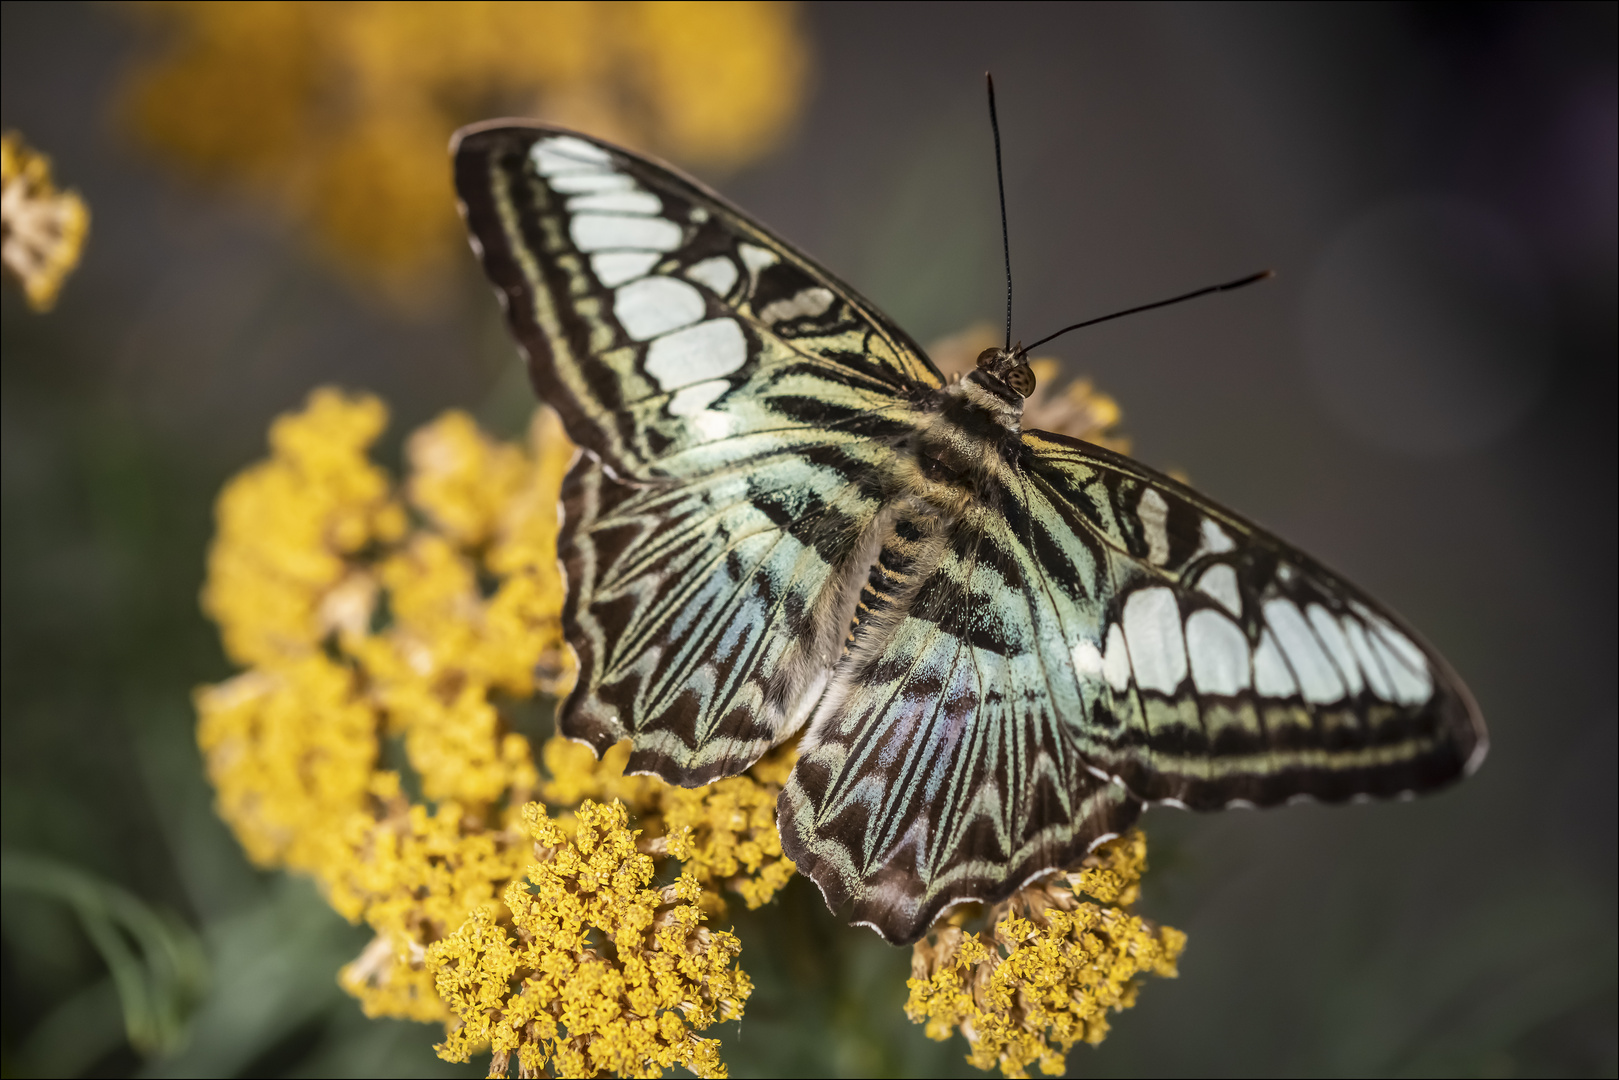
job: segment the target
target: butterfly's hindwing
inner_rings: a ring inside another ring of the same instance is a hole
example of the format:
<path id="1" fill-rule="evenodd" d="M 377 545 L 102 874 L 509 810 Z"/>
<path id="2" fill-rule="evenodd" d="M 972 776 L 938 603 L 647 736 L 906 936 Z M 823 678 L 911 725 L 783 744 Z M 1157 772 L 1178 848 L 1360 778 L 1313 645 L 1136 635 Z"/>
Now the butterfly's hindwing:
<path id="1" fill-rule="evenodd" d="M 456 177 L 466 217 L 543 399 L 558 409 L 572 438 L 586 451 L 569 482 L 560 547 L 570 586 L 563 627 L 581 662 L 579 684 L 562 709 L 561 730 L 602 748 L 625 736 L 635 739 L 634 767 L 691 785 L 739 771 L 801 721 L 834 663 L 853 602 L 880 538 L 884 477 L 916 421 L 918 404 L 943 382 L 915 345 L 845 286 L 714 195 L 658 165 L 583 137 L 535 125 L 480 125 L 457 139 Z"/>
<path id="2" fill-rule="evenodd" d="M 1070 865 L 1101 837 L 1127 825 L 1145 800 L 1208 809 L 1234 804 L 1270 805 L 1303 795 L 1327 801 L 1423 791 L 1458 777 L 1482 756 L 1484 733 L 1465 690 L 1441 660 L 1364 595 L 1281 542 L 1127 458 L 1072 440 L 1031 431 L 1014 466 L 1001 470 L 979 509 L 939 523 L 914 588 L 861 624 L 804 743 L 800 763 L 782 796 L 783 848 L 834 902 L 896 941 L 912 940 L 950 903 L 1002 899 L 1034 873 Z"/>
<path id="3" fill-rule="evenodd" d="M 779 818 L 785 852 L 821 886 L 830 905 L 897 942 L 913 941 L 948 904 L 969 899 L 997 902 L 1042 871 L 1072 865 L 1096 844 L 1130 825 L 1141 806 L 1123 786 L 1093 773 L 1075 749 L 1064 715 L 1078 704 L 1075 686 L 1053 687 L 1042 665 L 1037 639 L 1052 628 L 1018 542 L 998 513 L 982 510 L 962 521 L 902 521 L 904 580 L 861 624 L 801 749 L 800 761 L 782 795 Z"/>
<path id="4" fill-rule="evenodd" d="M 632 485 L 613 479 L 587 457 L 576 463 L 564 488 L 564 525 L 560 547 L 569 585 L 563 627 L 579 658 L 581 685 L 562 707 L 562 730 L 603 750 L 624 737 L 636 740 L 629 767 L 695 784 L 736 773 L 801 724 L 830 672 L 860 575 L 868 566 L 884 514 L 882 502 L 838 469 L 794 452 L 756 457 L 748 468 L 719 472 L 678 485 Z"/>

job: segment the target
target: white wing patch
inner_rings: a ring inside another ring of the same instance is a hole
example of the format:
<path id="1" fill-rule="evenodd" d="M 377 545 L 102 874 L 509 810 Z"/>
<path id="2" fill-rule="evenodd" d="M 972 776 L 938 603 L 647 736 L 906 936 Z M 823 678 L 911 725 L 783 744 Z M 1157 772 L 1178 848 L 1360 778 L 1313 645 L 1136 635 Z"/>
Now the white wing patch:
<path id="1" fill-rule="evenodd" d="M 1264 601 L 1257 646 L 1252 646 L 1240 623 L 1243 606 L 1236 570 L 1222 561 L 1206 569 L 1194 587 L 1225 610 L 1194 606 L 1183 619 L 1177 592 L 1164 585 L 1142 586 L 1126 598 L 1119 621 L 1108 626 L 1105 650 L 1086 640 L 1071 649 L 1075 670 L 1081 679 L 1103 678 L 1118 693 L 1133 683 L 1141 689 L 1173 697 L 1189 673 L 1196 693 L 1231 697 L 1251 691 L 1265 698 L 1301 698 L 1313 705 L 1329 705 L 1369 692 L 1378 699 L 1407 706 L 1423 704 L 1433 695 L 1435 682 L 1424 655 L 1412 640 L 1381 616 L 1356 601 L 1349 612 L 1336 616 L 1322 603 L 1299 604 L 1284 596 Z"/>
<path id="2" fill-rule="evenodd" d="M 1128 689 L 1132 676 L 1129 656 L 1123 632 L 1120 626 L 1116 623 L 1110 626 L 1107 638 L 1106 652 L 1103 663 L 1103 674 L 1110 686 L 1117 692 L 1122 693 Z"/>
<path id="3" fill-rule="evenodd" d="M 1168 561 L 1170 550 L 1167 528 L 1169 508 L 1165 499 L 1154 487 L 1144 488 L 1137 506 L 1137 515 L 1143 528 L 1144 537 L 1148 545 L 1148 561 L 1155 565 L 1162 565 Z"/>
<path id="4" fill-rule="evenodd" d="M 609 214 L 581 213 L 572 218 L 569 229 L 571 239 L 579 250 L 586 252 L 621 249 L 632 249 L 664 252 L 673 251 L 682 245 L 684 235 L 681 226 L 662 218 Z"/>
<path id="5" fill-rule="evenodd" d="M 1186 642 L 1194 683 L 1201 694 L 1235 695 L 1251 686 L 1249 651 L 1246 638 L 1239 626 L 1227 617 L 1211 609 L 1203 609 L 1193 613 L 1186 621 Z"/>
<path id="6" fill-rule="evenodd" d="M 598 146 L 577 137 L 563 135 L 548 138 L 537 142 L 529 153 L 537 171 L 548 178 L 560 174 L 579 172 L 603 172 L 610 168 L 612 160 L 609 154 Z"/>
<path id="7" fill-rule="evenodd" d="M 725 380 L 718 378 L 686 386 L 675 392 L 667 408 L 672 415 L 689 417 L 698 415 L 703 412 L 728 389 L 730 384 Z"/>
<path id="8" fill-rule="evenodd" d="M 744 242 L 738 245 L 738 251 L 745 266 L 751 274 L 756 277 L 759 272 L 779 262 L 779 258 L 776 253 L 768 249 Z"/>
<path id="9" fill-rule="evenodd" d="M 1233 615 L 1240 617 L 1242 613 L 1241 595 L 1235 570 L 1231 565 L 1224 563 L 1217 563 L 1202 574 L 1197 583 L 1197 589 L 1214 599 Z"/>
<path id="10" fill-rule="evenodd" d="M 577 195 L 567 200 L 566 209 L 573 212 L 587 212 L 616 213 L 649 216 L 659 214 L 662 210 L 662 202 L 654 195 L 645 191 L 630 189 L 621 189 Z"/>
<path id="11" fill-rule="evenodd" d="M 548 183 L 555 192 L 567 195 L 600 192 L 637 190 L 634 180 L 626 174 L 614 172 L 578 172 L 548 177 Z"/>
<path id="12" fill-rule="evenodd" d="M 599 282 L 606 287 L 614 287 L 641 277 L 650 271 L 660 258 L 660 252 L 611 251 L 596 254 L 591 257 L 591 267 Z"/>
<path id="13" fill-rule="evenodd" d="M 1263 607 L 1265 617 L 1298 681 L 1301 693 L 1306 701 L 1317 704 L 1336 702 L 1345 696 L 1345 687 L 1323 648 L 1295 603 L 1285 597 L 1266 601 Z"/>
<path id="14" fill-rule="evenodd" d="M 1347 615 L 1342 618 L 1343 629 L 1360 670 L 1374 694 L 1384 700 L 1399 700 L 1394 687 L 1384 670 L 1383 664 L 1376 656 L 1368 639 L 1366 630 L 1359 620 Z"/>
<path id="15" fill-rule="evenodd" d="M 1124 636 L 1129 646 L 1129 656 L 1138 686 L 1171 696 L 1187 674 L 1187 663 L 1178 605 L 1174 593 L 1166 586 L 1138 590 L 1126 600 L 1123 613 Z"/>
<path id="16" fill-rule="evenodd" d="M 1308 618 L 1344 681 L 1350 695 L 1359 694 L 1364 686 L 1364 681 L 1348 640 L 1336 619 L 1321 604 L 1311 604 L 1307 610 Z"/>
<path id="17" fill-rule="evenodd" d="M 1380 617 L 1360 605 L 1355 605 L 1356 612 L 1366 619 L 1370 631 L 1369 641 L 1393 687 L 1395 699 L 1405 704 L 1416 704 L 1427 700 L 1433 693 L 1433 682 L 1421 652 L 1411 640 Z"/>
<path id="18" fill-rule="evenodd" d="M 714 256 L 695 263 L 684 272 L 686 277 L 703 285 L 716 295 L 722 297 L 727 297 L 739 277 L 739 272 L 734 262 L 725 256 Z"/>
<path id="19" fill-rule="evenodd" d="M 760 320 L 768 325 L 797 318 L 819 316 L 834 304 L 835 297 L 829 289 L 817 286 L 802 290 L 793 296 L 770 303 L 760 313 Z"/>
<path id="20" fill-rule="evenodd" d="M 1226 532 L 1211 518 L 1204 517 L 1200 525 L 1201 539 L 1199 554 L 1222 554 L 1236 549 L 1236 544 Z"/>
<path id="21" fill-rule="evenodd" d="M 1262 633 L 1259 646 L 1254 653 L 1254 684 L 1256 692 L 1267 697 L 1287 698 L 1296 695 L 1299 689 L 1271 631 L 1267 629 Z"/>
<path id="22" fill-rule="evenodd" d="M 648 349 L 644 370 L 666 391 L 731 374 L 740 369 L 747 361 L 747 344 L 741 328 L 734 319 L 722 318 L 707 321 L 657 338 Z"/>
<path id="23" fill-rule="evenodd" d="M 1081 640 L 1072 648 L 1072 658 L 1076 672 L 1083 679 L 1094 679 L 1103 675 L 1104 660 L 1101 652 L 1094 643 L 1087 640 Z"/>
<path id="24" fill-rule="evenodd" d="M 653 275 L 619 287 L 615 295 L 614 314 L 631 340 L 645 341 L 701 321 L 707 308 L 704 299 L 694 286 L 679 279 Z"/>

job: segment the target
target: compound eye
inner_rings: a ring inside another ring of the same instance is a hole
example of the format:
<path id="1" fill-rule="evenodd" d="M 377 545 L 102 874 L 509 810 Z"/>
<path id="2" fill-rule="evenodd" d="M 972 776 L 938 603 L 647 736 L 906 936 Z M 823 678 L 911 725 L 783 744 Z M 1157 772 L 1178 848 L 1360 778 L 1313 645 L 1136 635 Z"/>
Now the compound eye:
<path id="1" fill-rule="evenodd" d="M 1027 363 L 1019 363 L 1004 376 L 1004 380 L 1008 387 L 1021 396 L 1027 398 L 1032 394 L 1036 386 L 1036 377 Z"/>
<path id="2" fill-rule="evenodd" d="M 991 366 L 994 362 L 1000 358 L 1002 350 L 992 347 L 982 351 L 977 358 L 976 364 L 978 368 L 983 369 Z"/>

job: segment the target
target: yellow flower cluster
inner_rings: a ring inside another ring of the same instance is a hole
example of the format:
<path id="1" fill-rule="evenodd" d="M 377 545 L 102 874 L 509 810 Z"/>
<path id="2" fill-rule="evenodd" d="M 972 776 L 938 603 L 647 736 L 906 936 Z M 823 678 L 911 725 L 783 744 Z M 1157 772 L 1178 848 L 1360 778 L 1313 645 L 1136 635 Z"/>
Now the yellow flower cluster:
<path id="1" fill-rule="evenodd" d="M 749 909 L 755 909 L 770 901 L 795 873 L 794 864 L 784 855 L 775 823 L 777 799 L 796 758 L 796 742 L 765 756 L 744 775 L 721 780 L 697 789 L 663 787 L 661 805 L 666 848 L 704 887 L 704 901 L 714 911 L 720 883 L 739 895 Z"/>
<path id="2" fill-rule="evenodd" d="M 598 761 L 588 746 L 553 737 L 541 752 L 548 772 L 556 778 L 542 787 L 543 801 L 555 806 L 571 806 L 585 799 L 618 799 L 633 810 L 647 835 L 646 850 L 682 861 L 684 871 L 701 885 L 704 911 L 719 917 L 727 912 L 721 888 L 738 894 L 750 910 L 769 902 L 796 872 L 782 851 L 775 823 L 776 801 L 796 759 L 796 740 L 768 753 L 744 774 L 692 789 L 671 786 L 652 777 L 623 775 L 631 747 L 628 740 L 615 745 Z"/>
<path id="3" fill-rule="evenodd" d="M 754 160 L 773 147 L 799 111 L 808 72 L 807 44 L 793 5 L 774 3 L 536 3 L 278 2 L 223 4 L 171 0 L 131 5 L 128 9 L 163 31 L 160 46 L 134 71 L 124 99 L 134 127 L 151 146 L 195 174 L 234 183 L 275 199 L 349 267 L 406 291 L 460 248 L 444 146 L 456 126 L 492 116 L 536 116 L 697 165 L 728 168 Z"/>
<path id="4" fill-rule="evenodd" d="M 339 913 L 372 926 L 378 937 L 339 977 L 369 1015 L 446 1022 L 458 1031 L 444 1051 L 464 1057 L 487 1035 L 455 1011 L 429 961 L 432 947 L 456 935 L 512 933 L 584 1002 L 609 984 L 580 974 L 599 960 L 587 948 L 538 939 L 522 908 L 507 908 L 525 873 L 536 887 L 533 842 L 556 828 L 530 798 L 580 810 L 562 821 L 588 860 L 624 848 L 624 820 L 609 828 L 603 815 L 635 813 L 646 838 L 632 863 L 644 869 L 669 858 L 685 864 L 679 900 L 659 899 L 651 951 L 666 950 L 678 923 L 690 963 L 709 963 L 698 983 L 657 983 L 694 1031 L 702 1017 L 739 1014 L 747 977 L 734 968 L 736 939 L 697 927 L 702 912 L 724 912 L 719 889 L 732 888 L 752 906 L 767 900 L 793 874 L 774 829 L 773 806 L 791 763 L 791 749 L 774 752 L 747 774 L 692 792 L 651 778 L 624 776 L 627 742 L 597 761 L 589 748 L 554 737 L 543 745 L 544 777 L 529 744 L 501 709 L 537 695 L 565 692 L 574 674 L 559 628 L 563 590 L 556 557 L 559 486 L 574 452 L 553 412 L 537 411 L 525 447 L 491 440 L 466 415 L 450 412 L 406 440 L 408 478 L 400 487 L 366 456 L 387 422 L 378 400 L 319 389 L 302 412 L 281 417 L 270 428 L 271 457 L 239 474 L 221 493 L 202 602 L 243 674 L 197 692 L 198 738 L 222 814 L 256 864 L 311 874 Z M 546 1053 L 606 1055 L 636 1075 L 665 1058 L 718 1071 L 712 1042 L 673 1039 L 674 1020 L 659 1014 L 656 1052 L 616 1027 L 586 1028 L 569 1019 Z M 403 770 L 380 764 L 390 742 L 403 750 Z M 619 836 L 605 847 L 584 836 Z M 670 999 L 682 986 L 696 996 Z"/>
<path id="5" fill-rule="evenodd" d="M 601 805 L 587 800 L 579 806 L 572 839 L 534 803 L 524 809 L 523 826 L 534 843 L 535 859 L 503 895 L 514 933 L 508 934 L 486 907 L 427 951 L 427 966 L 434 974 L 439 994 L 461 1022 L 439 1049 L 447 1060 L 464 1061 L 485 1043 L 493 1049 L 490 1076 L 505 1076 L 511 1054 L 517 1054 L 521 1075 L 538 1077 L 548 1065 L 560 1076 L 616 1075 L 653 1078 L 677 1063 L 704 1077 L 725 1077 L 716 1041 L 693 1035 L 719 1021 L 740 1017 L 752 984 L 734 962 L 741 946 L 733 934 L 708 932 L 696 901 L 702 888 L 689 875 L 664 888 L 651 888 L 655 860 L 639 850 L 623 804 Z"/>
<path id="6" fill-rule="evenodd" d="M 1186 935 L 1170 927 L 1156 927 L 1125 909 L 1138 895 L 1138 883 L 1146 865 L 1145 839 L 1138 830 L 1098 848 L 1077 873 L 1047 879 L 1023 890 L 989 914 L 993 929 L 973 934 L 959 925 L 944 925 L 915 946 L 906 1013 L 935 1040 L 945 1040 L 958 1028 L 972 1046 L 967 1061 L 985 1071 L 998 1066 L 1006 1077 L 1024 1077 L 1033 1063 L 1048 1075 L 1063 1075 L 1068 1050 L 1079 1040 L 1098 1045 L 1108 1033 L 1107 1013 L 1133 1007 L 1142 973 L 1174 978 Z M 1100 903 L 1080 901 L 1077 893 L 1087 893 Z"/>
<path id="7" fill-rule="evenodd" d="M 352 815 L 345 838 L 349 859 L 335 871 L 342 876 L 323 879 L 330 903 L 350 919 L 363 918 L 378 934 L 361 956 L 338 973 L 341 985 L 360 1001 L 367 1015 L 440 1022 L 449 1018 L 426 966 L 426 948 L 460 926 L 470 912 L 498 903 L 504 888 L 529 860 L 528 845 L 516 829 L 490 830 L 455 802 L 440 803 L 435 812 L 405 799 L 398 790 L 397 774 L 381 773 L 374 787 L 386 814 L 380 821 L 367 815 Z"/>
<path id="8" fill-rule="evenodd" d="M 38 312 L 51 309 L 66 277 L 78 264 L 89 227 L 89 208 L 75 191 L 58 191 L 53 183 L 49 158 L 29 148 L 17 132 L 8 132 L 0 140 L 0 265 L 21 285 L 29 305 Z"/>

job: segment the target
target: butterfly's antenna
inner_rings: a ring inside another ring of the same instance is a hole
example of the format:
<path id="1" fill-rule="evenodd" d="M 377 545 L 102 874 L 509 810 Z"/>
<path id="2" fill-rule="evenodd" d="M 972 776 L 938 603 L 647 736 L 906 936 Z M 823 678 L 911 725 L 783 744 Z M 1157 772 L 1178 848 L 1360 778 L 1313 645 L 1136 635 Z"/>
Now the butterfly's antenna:
<path id="1" fill-rule="evenodd" d="M 1004 181 L 1002 170 L 1002 155 L 992 75 L 986 71 L 986 81 L 988 93 L 988 103 L 994 143 L 1003 238 L 1003 243 L 1007 288 L 1007 307 L 1005 349 L 1009 354 L 1012 344 L 1012 283 Z"/>
<path id="2" fill-rule="evenodd" d="M 1273 271 L 1265 270 L 1236 280 L 1200 289 L 1164 300 L 1138 306 L 1080 322 L 1063 328 L 1020 349 L 1019 355 L 1025 355 L 1031 350 L 1071 331 L 1130 315 L 1183 302 L 1209 294 L 1234 290 L 1273 277 Z"/>

